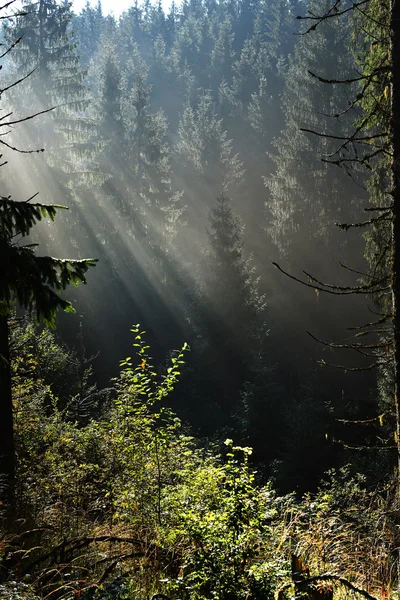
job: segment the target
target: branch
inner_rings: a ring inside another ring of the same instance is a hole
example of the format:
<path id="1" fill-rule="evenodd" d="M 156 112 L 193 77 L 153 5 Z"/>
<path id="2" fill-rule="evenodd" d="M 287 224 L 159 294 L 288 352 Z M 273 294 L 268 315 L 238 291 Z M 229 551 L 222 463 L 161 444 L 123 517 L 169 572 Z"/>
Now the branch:
<path id="1" fill-rule="evenodd" d="M 0 91 L 0 95 L 16 86 L 24 81 L 30 76 L 32 75 L 35 70 L 34 68 L 33 70 L 26 75 L 19 79 L 20 80 L 15 81 L 11 84 L 5 88 L 2 88 Z M 12 49 L 11 47 L 10 50 Z"/>
<path id="2" fill-rule="evenodd" d="M 363 330 L 369 327 L 377 326 L 383 324 L 389 317 L 390 316 L 384 315 L 378 320 L 374 322 L 370 322 L 360 326 L 347 328 L 348 331 L 358 331 Z"/>
<path id="3" fill-rule="evenodd" d="M 373 417 L 369 419 L 357 420 L 337 419 L 335 420 L 338 422 L 345 424 L 367 424 L 379 421 L 380 423 L 383 421 L 383 417 L 384 417 L 391 414 L 386 412 L 374 417 Z"/>
<path id="4" fill-rule="evenodd" d="M 65 553 L 80 549 L 93 543 L 105 542 L 116 543 L 127 543 L 142 546 L 142 542 L 136 538 L 102 535 L 104 536 L 91 536 L 75 539 L 68 542 L 63 541 L 51 550 L 38 558 L 27 566 L 27 568 L 21 571 L 22 575 L 26 574 L 32 567 L 44 562 L 61 551 Z"/>
<path id="5" fill-rule="evenodd" d="M 32 150 L 22 150 L 9 144 L 3 140 L 0 139 L 0 144 L 1 144 L 10 149 L 18 153 L 25 154 L 41 153 L 45 151 L 44 148 Z M 4 166 L 7 162 L 6 160 L 6 163 L 3 163 Z"/>
<path id="6" fill-rule="evenodd" d="M 336 8 L 340 4 L 340 0 L 336 0 L 335 4 L 330 8 L 328 12 L 323 15 L 319 16 L 314 15 L 304 16 L 297 16 L 296 18 L 299 20 L 312 20 L 317 21 L 305 31 L 300 35 L 305 35 L 311 32 L 316 30 L 319 25 L 324 21 L 328 19 L 340 16 L 368 3 L 371 0 L 361 0 L 357 3 L 353 2 L 351 6 L 347 8 L 340 11 Z"/>
<path id="7" fill-rule="evenodd" d="M 15 48 L 17 44 L 19 44 L 22 39 L 22 36 L 21 36 L 11 44 L 4 53 L 0 55 L 0 59 L 2 59 L 3 58 Z M 1 7 L 0 9 L 1 11 Z"/>
<path id="8" fill-rule="evenodd" d="M 334 295 L 341 295 L 360 294 L 375 293 L 389 290 L 389 287 L 374 289 L 370 289 L 371 285 L 356 287 L 352 288 L 348 287 L 332 286 L 328 284 L 324 284 L 316 285 L 309 283 L 305 282 L 290 274 L 281 268 L 276 262 L 272 262 L 273 265 L 284 274 L 291 279 L 309 288 Z M 309 275 L 304 271 L 305 274 L 319 283 L 316 279 Z M 375 284 L 378 285 L 378 282 Z"/>
<path id="9" fill-rule="evenodd" d="M 300 131 L 318 136 L 319 137 L 338 140 L 343 141 L 361 142 L 366 141 L 370 141 L 380 137 L 387 137 L 386 133 L 379 134 L 367 136 L 360 138 L 353 138 L 346 136 L 339 136 L 317 132 L 317 131 L 305 128 L 300 128 Z"/>
<path id="10" fill-rule="evenodd" d="M 324 575 L 311 577 L 304 581 L 304 583 L 314 583 L 320 581 L 335 581 L 354 592 L 359 594 L 368 600 L 378 600 L 370 594 L 365 590 L 356 586 L 344 578 L 336 575 L 332 575 L 328 573 Z"/>
<path id="11" fill-rule="evenodd" d="M 363 228 L 376 223 L 381 222 L 388 222 L 392 221 L 392 217 L 386 218 L 389 216 L 385 213 L 377 217 L 373 218 L 366 221 L 357 223 L 340 223 L 336 222 L 335 225 L 339 228 L 346 231 L 352 228 Z"/>
<path id="12" fill-rule="evenodd" d="M 0 127 L 10 126 L 11 125 L 15 125 L 32 119 L 43 114 L 45 114 L 54 110 L 60 106 L 56 106 L 40 111 L 32 115 L 18 119 L 14 121 L 4 123 L 0 123 Z"/>
<path id="13" fill-rule="evenodd" d="M 307 333 L 312 339 L 325 346 L 330 348 L 339 349 L 349 349 L 353 350 L 364 349 L 375 349 L 386 348 L 393 345 L 393 340 L 387 340 L 374 344 L 357 343 L 351 344 L 346 344 L 332 343 L 326 342 L 314 336 L 311 332 L 307 331 Z"/>
<path id="14" fill-rule="evenodd" d="M 364 211 L 368 212 L 377 211 L 393 211 L 393 205 L 389 205 L 391 206 L 377 207 L 368 207 L 364 208 Z"/>
<path id="15" fill-rule="evenodd" d="M 309 70 L 307 70 L 310 76 L 318 80 L 319 82 L 329 84 L 343 84 L 347 85 L 358 82 L 364 80 L 370 80 L 376 75 L 380 73 L 389 73 L 390 71 L 389 66 L 383 66 L 375 68 L 373 72 L 368 75 L 361 75 L 357 77 L 353 78 L 341 79 L 343 80 L 337 79 L 330 79 L 324 78 L 320 76 Z"/>
<path id="16" fill-rule="evenodd" d="M 363 277 L 366 277 L 372 279 L 376 276 L 370 274 L 359 271 L 351 268 L 346 265 L 340 261 L 339 262 L 340 266 L 344 269 L 350 272 L 355 274 L 360 275 Z"/>
<path id="17" fill-rule="evenodd" d="M 338 365 L 327 363 L 322 359 L 320 361 L 316 361 L 321 367 L 323 366 L 327 366 L 331 368 L 335 368 L 343 370 L 346 372 L 356 372 L 369 371 L 379 366 L 379 363 L 373 363 L 364 367 L 350 367 L 343 365 Z"/>
<path id="18" fill-rule="evenodd" d="M 346 587 L 352 591 L 359 594 L 368 600 L 377 600 L 376 598 L 363 589 L 356 586 L 344 578 L 336 575 L 332 575 L 328 573 L 323 575 L 310 577 L 306 579 L 301 581 L 301 587 L 305 584 L 317 583 L 321 581 L 332 581 L 337 582 Z M 293 586 L 292 582 L 283 586 L 277 591 L 276 596 L 277 600 L 281 599 L 284 592 Z"/>
<path id="19" fill-rule="evenodd" d="M 369 289 L 382 284 L 387 278 L 386 276 L 380 279 L 375 281 L 371 281 L 371 283 L 356 287 L 345 286 L 341 286 L 333 285 L 321 282 L 312 275 L 304 270 L 302 271 L 306 276 L 310 278 L 311 281 L 314 281 L 321 286 L 325 288 L 333 289 L 341 291 L 349 291 L 351 292 L 359 290 L 363 290 L 364 293 L 372 293 L 368 291 Z"/>

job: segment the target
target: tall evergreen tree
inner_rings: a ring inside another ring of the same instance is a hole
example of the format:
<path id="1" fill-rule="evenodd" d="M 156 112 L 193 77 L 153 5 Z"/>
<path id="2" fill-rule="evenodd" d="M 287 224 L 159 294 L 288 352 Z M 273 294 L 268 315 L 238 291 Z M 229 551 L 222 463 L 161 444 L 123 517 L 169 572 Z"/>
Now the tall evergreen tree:
<path id="1" fill-rule="evenodd" d="M 5 478 L 7 500 L 12 506 L 15 465 L 13 438 L 13 411 L 12 404 L 8 317 L 16 301 L 22 309 L 36 315 L 37 320 L 43 319 L 49 324 L 54 324 L 55 315 L 60 308 L 69 312 L 73 310 L 71 303 L 63 299 L 59 294 L 71 283 L 86 282 L 85 275 L 90 266 L 96 262 L 92 259 L 82 260 L 59 259 L 48 256 L 37 256 L 35 250 L 36 244 L 22 244 L 23 240 L 29 236 L 33 227 L 44 217 L 53 220 L 57 209 L 62 207 L 54 204 L 48 205 L 32 201 L 34 197 L 22 202 L 12 200 L 10 196 L 1 196 L 0 201 L 0 250 L 2 270 L 0 289 L 0 396 L 1 400 L 0 471 Z M 25 122 L 23 118 L 13 124 Z M 28 118 L 34 118 L 32 113 Z"/>
<path id="2" fill-rule="evenodd" d="M 5 478 L 5 484 L 9 487 L 8 494 L 12 493 L 14 474 L 13 416 L 12 403 L 8 318 L 16 300 L 20 307 L 35 315 L 38 320 L 42 318 L 49 324 L 54 324 L 55 315 L 60 308 L 69 312 L 73 310 L 71 303 L 63 299 L 59 294 L 71 283 L 86 282 L 85 273 L 96 262 L 92 259 L 82 260 L 59 259 L 48 256 L 37 256 L 32 244 L 22 245 L 21 241 L 29 235 L 34 225 L 44 217 L 54 219 L 57 208 L 63 208 L 56 205 L 46 205 L 39 203 L 14 201 L 7 197 L 0 197 L 0 243 L 2 262 L 2 272 L 0 290 L 0 394 L 1 401 L 0 434 L 0 472 Z"/>
<path id="3" fill-rule="evenodd" d="M 178 140 L 176 146 L 176 161 L 175 172 L 179 179 L 185 183 L 188 206 L 187 219 L 191 227 L 197 227 L 206 216 L 206 212 L 211 206 L 212 198 L 216 197 L 220 191 L 224 191 L 234 195 L 241 182 L 243 174 L 241 162 L 238 155 L 233 153 L 232 142 L 224 129 L 223 122 L 217 115 L 215 109 L 215 104 L 210 93 L 206 91 L 200 99 L 195 109 L 188 104 L 182 114 L 178 130 Z"/>
<path id="4" fill-rule="evenodd" d="M 199 269 L 189 317 L 192 327 L 194 362 L 198 370 L 197 393 L 200 397 L 198 402 L 191 403 L 191 410 L 197 412 L 195 423 L 202 423 L 203 433 L 213 434 L 221 427 L 232 427 L 241 410 L 240 391 L 249 377 L 254 358 L 260 352 L 265 340 L 265 301 L 258 291 L 258 282 L 250 262 L 244 255 L 242 237 L 242 226 L 232 211 L 230 200 L 225 194 L 220 194 L 210 213 L 209 220 L 208 245 Z"/>
<path id="5" fill-rule="evenodd" d="M 27 108 L 36 112 L 55 106 L 55 110 L 28 124 L 21 131 L 19 140 L 23 146 L 47 147 L 47 161 L 52 170 L 46 174 L 52 188 L 49 195 L 56 193 L 68 199 L 68 188 L 101 180 L 101 176 L 94 160 L 97 150 L 91 139 L 95 132 L 95 124 L 88 119 L 85 113 L 89 105 L 88 90 L 85 85 L 85 72 L 81 66 L 76 43 L 71 29 L 72 13 L 69 3 L 59 3 L 55 0 L 40 0 L 34 4 L 27 0 L 22 4 L 26 15 L 17 18 L 14 24 L 9 24 L 5 29 L 6 39 L 22 38 L 12 57 L 15 67 L 19 73 L 33 72 L 28 81 L 29 93 L 25 96 L 15 96 L 12 101 L 18 109 L 23 110 Z M 35 169 L 33 165 L 31 176 L 34 177 Z"/>
<path id="6" fill-rule="evenodd" d="M 308 72 L 316 73 L 322 77 L 345 76 L 352 72 L 352 65 L 347 47 L 349 32 L 348 26 L 339 25 L 332 19 L 321 26 L 315 36 L 300 37 L 286 75 L 286 83 L 283 101 L 286 123 L 283 133 L 275 142 L 276 149 L 273 156 L 276 166 L 276 172 L 266 179 L 270 195 L 266 203 L 269 216 L 269 232 L 280 252 L 290 258 L 291 262 L 300 267 L 310 266 L 317 255 L 320 263 L 323 252 L 328 265 L 337 263 L 343 235 L 333 246 L 335 231 L 334 222 L 351 222 L 355 211 L 354 198 L 360 197 L 360 191 L 347 174 L 320 160 L 328 155 L 333 146 L 323 134 L 336 133 L 328 128 L 329 115 L 347 107 L 347 100 L 342 88 L 323 85 L 314 77 L 304 75 Z M 301 128 L 313 129 L 323 135 L 319 136 L 304 133 Z M 314 10 L 312 2 L 308 10 Z"/>
<path id="7" fill-rule="evenodd" d="M 136 72 L 133 86 L 126 103 L 126 136 L 127 152 L 130 168 L 129 172 L 131 197 L 126 199 L 130 205 L 128 210 L 138 217 L 136 234 L 140 240 L 146 230 L 149 235 L 148 242 L 154 249 L 158 246 L 164 247 L 169 235 L 173 236 L 176 232 L 177 220 L 181 212 L 179 194 L 173 193 L 171 186 L 171 175 L 170 152 L 167 136 L 167 123 L 162 111 L 152 114 L 149 109 L 149 98 L 150 88 L 146 83 L 146 73 L 143 69 Z"/>
<path id="8" fill-rule="evenodd" d="M 82 62 L 88 66 L 90 59 L 94 57 L 98 50 L 99 44 L 106 26 L 106 22 L 110 18 L 103 15 L 101 0 L 99 0 L 94 8 L 87 0 L 85 5 L 78 17 L 74 16 L 72 23 L 79 45 L 79 49 Z"/>

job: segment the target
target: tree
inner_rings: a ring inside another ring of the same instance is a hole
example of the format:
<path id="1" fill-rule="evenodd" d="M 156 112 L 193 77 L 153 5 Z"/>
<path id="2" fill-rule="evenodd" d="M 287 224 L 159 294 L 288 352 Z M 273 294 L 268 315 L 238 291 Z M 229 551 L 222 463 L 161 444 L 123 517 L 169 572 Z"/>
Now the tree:
<path id="1" fill-rule="evenodd" d="M 216 113 L 214 100 L 210 92 L 205 92 L 199 99 L 197 104 L 194 108 L 188 103 L 183 111 L 178 128 L 178 140 L 176 146 L 176 159 L 175 174 L 184 181 L 187 192 L 185 198 L 188 204 L 187 218 L 189 227 L 198 228 L 199 219 L 204 222 L 207 216 L 207 212 L 212 206 L 212 200 L 222 191 L 234 197 L 241 183 L 243 175 L 242 164 L 238 155 L 233 152 L 233 144 L 224 128 L 223 122 Z"/>
<path id="2" fill-rule="evenodd" d="M 346 370 L 369 371 L 377 367 L 384 379 L 385 392 L 390 401 L 385 413 L 369 420 L 382 426 L 384 417 L 392 422 L 388 445 L 382 441 L 382 434 L 378 435 L 377 449 L 394 451 L 395 461 L 396 500 L 397 512 L 400 500 L 400 428 L 400 315 L 398 306 L 400 294 L 400 89 L 400 7 L 398 2 L 377 2 L 373 0 L 363 0 L 343 6 L 327 5 L 300 18 L 311 22 L 304 32 L 307 37 L 341 18 L 347 19 L 350 12 L 355 12 L 356 38 L 360 46 L 357 53 L 358 70 L 353 77 L 329 77 L 316 71 L 309 74 L 318 82 L 329 86 L 342 87 L 356 84 L 354 95 L 343 108 L 332 115 L 337 119 L 355 110 L 356 119 L 352 129 L 338 134 L 316 130 L 304 130 L 318 138 L 335 144 L 324 161 L 343 168 L 350 175 L 362 166 L 372 175 L 367 183 L 373 206 L 365 208 L 369 218 L 339 225 L 343 230 L 358 229 L 367 231 L 368 244 L 367 248 L 370 267 L 367 273 L 353 272 L 363 276 L 359 285 L 344 286 L 328 284 L 315 279 L 311 272 L 307 282 L 291 277 L 305 285 L 325 294 L 344 295 L 369 294 L 378 307 L 377 319 L 352 329 L 358 333 L 341 344 L 322 342 L 326 347 L 350 350 L 361 355 L 369 361 L 357 368 L 345 365 L 333 365 Z M 400 561 L 398 557 L 398 578 L 400 574 Z"/>
<path id="3" fill-rule="evenodd" d="M 318 137 L 306 134 L 300 129 L 316 130 L 324 134 L 327 130 L 327 114 L 331 114 L 333 105 L 338 112 L 346 106 L 347 100 L 343 89 L 335 86 L 325 86 L 315 78 L 306 75 L 307 71 L 317 72 L 327 79 L 337 73 L 344 76 L 353 70 L 346 47 L 349 37 L 349 28 L 343 23 L 340 28 L 335 20 L 329 20 L 312 36 L 300 37 L 286 73 L 286 83 L 283 99 L 286 126 L 280 137 L 274 141 L 275 149 L 272 157 L 277 169 L 265 180 L 270 192 L 266 204 L 269 234 L 281 254 L 293 265 L 309 266 L 317 252 L 319 262 L 323 251 L 326 260 L 333 264 L 337 263 L 344 236 L 338 236 L 336 242 L 334 223 L 338 221 L 351 221 L 355 211 L 354 200 L 360 193 L 355 184 L 342 172 L 319 158 L 329 156 L 333 142 L 325 137 Z M 311 2 L 309 11 L 317 10 L 316 3 Z"/>
<path id="4" fill-rule="evenodd" d="M 103 30 L 107 21 L 111 25 L 113 17 L 104 17 L 102 10 L 101 1 L 98 0 L 96 7 L 91 6 L 88 0 L 78 17 L 76 15 L 73 20 L 73 25 L 79 40 L 79 46 L 83 61 L 86 65 L 97 52 Z"/>
<path id="5" fill-rule="evenodd" d="M 232 427 L 233 419 L 240 411 L 240 391 L 248 378 L 256 356 L 262 352 L 266 337 L 265 314 L 265 300 L 258 290 L 258 281 L 250 262 L 244 255 L 242 236 L 242 227 L 238 218 L 234 216 L 229 198 L 222 192 L 209 214 L 208 247 L 200 266 L 188 319 L 192 325 L 191 337 L 194 341 L 191 345 L 199 372 L 198 391 L 202 397 L 202 404 L 194 409 L 203 412 L 203 428 L 209 433 L 214 432 L 220 427 Z M 207 402 L 208 410 L 204 410 L 204 402 Z"/>
<path id="6" fill-rule="evenodd" d="M 80 282 L 86 283 L 85 275 L 88 269 L 95 264 L 95 259 L 72 260 L 35 255 L 35 244 L 21 245 L 21 241 L 29 235 L 34 225 L 44 217 L 54 219 L 58 205 L 46 205 L 29 201 L 21 202 L 12 200 L 8 197 L 0 197 L 0 244 L 3 269 L 0 286 L 0 395 L 1 399 L 0 438 L 0 473 L 5 475 L 7 485 L 12 489 L 14 474 L 13 427 L 10 358 L 8 339 L 9 335 L 8 319 L 15 301 L 30 313 L 34 313 L 38 321 L 42 319 L 48 324 L 54 326 L 55 315 L 59 309 L 71 312 L 73 308 L 70 302 L 60 297 L 59 293 L 72 283 L 76 285 Z"/>
<path id="7" fill-rule="evenodd" d="M 55 0 L 40 0 L 36 3 L 25 0 L 23 4 L 24 13 L 6 27 L 5 32 L 6 41 L 10 44 L 16 39 L 21 39 L 11 58 L 12 67 L 16 73 L 31 74 L 26 84 L 29 93 L 22 95 L 14 94 L 11 98 L 12 105 L 22 111 L 45 112 L 40 118 L 25 124 L 14 136 L 22 146 L 46 147 L 46 164 L 41 166 L 41 173 L 47 168 L 48 189 L 50 198 L 56 194 L 66 200 L 71 196 L 71 191 L 88 182 L 92 183 L 102 181 L 102 176 L 95 162 L 95 157 L 98 149 L 92 139 L 96 131 L 96 124 L 86 116 L 90 102 L 88 90 L 85 84 L 86 71 L 82 68 L 77 50 L 77 44 L 71 29 L 72 15 L 70 3 L 59 3 Z M 30 176 L 38 186 L 41 175 L 37 173 L 37 163 L 29 165 Z M 50 107 L 56 107 L 52 112 L 45 111 Z"/>
<path id="8" fill-rule="evenodd" d="M 73 311 L 72 304 L 58 295 L 71 283 L 86 282 L 85 273 L 97 262 L 93 259 L 75 260 L 36 255 L 36 244 L 22 243 L 30 234 L 33 227 L 43 218 L 55 219 L 57 209 L 64 207 L 54 204 L 47 205 L 33 201 L 36 195 L 24 201 L 16 201 L 7 196 L 0 196 L 0 251 L 2 271 L 0 281 L 0 396 L 1 402 L 0 413 L 0 471 L 3 475 L 6 491 L 2 498 L 7 498 L 11 511 L 13 503 L 13 489 L 15 470 L 15 462 L 13 438 L 13 419 L 8 318 L 16 301 L 21 308 L 35 315 L 38 321 L 43 319 L 46 324 L 54 325 L 57 310 Z M 13 124 L 21 123 L 36 116 L 32 114 L 24 118 L 14 119 Z M 10 127 L 10 117 L 5 123 L 4 119 L 0 127 Z M 2 145 L 9 146 L 3 140 Z M 2 87 L 1 94 L 6 90 Z"/>
<path id="9" fill-rule="evenodd" d="M 132 194 L 137 196 L 139 201 L 128 208 L 132 214 L 136 212 L 150 235 L 148 240 L 154 249 L 158 245 L 165 249 L 169 238 L 173 237 L 176 232 L 177 222 L 182 211 L 180 204 L 180 194 L 174 194 L 171 187 L 171 174 L 170 151 L 167 135 L 167 122 L 161 110 L 154 114 L 150 113 L 150 86 L 146 85 L 146 74 L 143 67 L 135 72 L 134 83 L 127 102 L 128 110 L 126 127 L 127 131 L 127 142 Z M 141 235 L 139 229 L 135 234 Z"/>

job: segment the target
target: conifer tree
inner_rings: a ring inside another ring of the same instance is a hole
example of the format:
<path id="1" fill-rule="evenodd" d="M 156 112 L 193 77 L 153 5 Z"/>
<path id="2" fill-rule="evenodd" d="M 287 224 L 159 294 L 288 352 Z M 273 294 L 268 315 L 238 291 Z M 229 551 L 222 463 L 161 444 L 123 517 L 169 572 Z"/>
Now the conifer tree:
<path id="1" fill-rule="evenodd" d="M 55 0 L 40 0 L 36 3 L 25 0 L 23 7 L 25 14 L 6 27 L 6 38 L 11 43 L 13 39 L 22 38 L 11 58 L 16 70 L 25 74 L 34 71 L 28 80 L 29 93 L 21 97 L 16 96 L 12 98 L 13 105 L 20 110 L 42 111 L 50 107 L 57 107 L 50 113 L 45 113 L 43 117 L 27 124 L 19 134 L 18 141 L 23 145 L 40 147 L 46 146 L 47 163 L 51 170 L 47 175 L 52 187 L 50 195 L 57 193 L 65 198 L 69 196 L 68 187 L 77 188 L 84 183 L 100 181 L 102 177 L 94 160 L 98 148 L 90 141 L 96 130 L 95 125 L 85 114 L 89 105 L 88 90 L 85 85 L 85 72 L 81 66 L 76 43 L 71 29 L 72 15 L 69 3 L 59 3 Z M 32 165 L 31 177 L 35 177 L 35 169 Z"/>
<path id="2" fill-rule="evenodd" d="M 355 210 L 354 199 L 360 196 L 359 189 L 346 174 L 321 160 L 327 157 L 332 146 L 328 138 L 303 133 L 302 128 L 328 134 L 328 115 L 347 107 L 347 100 L 342 89 L 334 86 L 325 86 L 311 76 L 305 77 L 306 72 L 319 73 L 322 77 L 345 76 L 350 72 L 352 67 L 346 47 L 348 40 L 348 28 L 342 24 L 339 28 L 335 20 L 329 20 L 321 26 L 315 36 L 306 36 L 299 39 L 285 77 L 286 83 L 283 101 L 286 123 L 285 129 L 274 144 L 276 149 L 272 157 L 276 165 L 276 172 L 266 179 L 270 195 L 267 200 L 268 228 L 271 237 L 281 253 L 302 269 L 310 265 L 317 252 L 319 260 L 323 251 L 328 262 L 337 263 L 340 245 L 332 246 L 335 233 L 334 222 L 351 222 Z M 312 3 L 308 10 L 314 10 Z"/>
<path id="3" fill-rule="evenodd" d="M 34 227 L 43 218 L 54 220 L 57 209 L 64 207 L 54 204 L 45 204 L 33 201 L 37 194 L 23 201 L 15 201 L 9 196 L 0 195 L 0 251 L 1 261 L 0 294 L 0 398 L 1 402 L 0 433 L 0 472 L 3 476 L 2 487 L 2 501 L 8 504 L 8 516 L 12 517 L 14 500 L 13 495 L 15 468 L 13 433 L 13 417 L 8 318 L 16 303 L 30 314 L 50 325 L 54 325 L 55 316 L 58 310 L 73 311 L 72 304 L 59 295 L 70 284 L 85 283 L 87 270 L 96 263 L 94 259 L 75 260 L 36 255 L 36 244 L 24 243 Z M 38 115 L 31 114 L 12 121 L 12 125 L 19 126 Z M 35 151 L 17 149 L 3 141 L 2 145 L 11 150 L 28 154 Z M 3 119 L 1 127 L 9 127 L 10 119 Z M 17 81 L 12 85 L 21 92 L 21 81 Z M 5 54 L 9 54 L 15 46 L 15 40 L 10 45 Z M 2 97 L 7 87 L 3 85 L 0 93 Z"/>
<path id="4" fill-rule="evenodd" d="M 170 151 L 167 135 L 167 122 L 161 111 L 154 114 L 150 112 L 149 100 L 150 88 L 146 83 L 146 71 L 142 69 L 136 72 L 133 86 L 126 104 L 126 130 L 129 166 L 130 188 L 131 192 L 129 209 L 136 220 L 138 226 L 135 235 L 144 242 L 143 235 L 148 235 L 147 241 L 154 249 L 161 246 L 165 249 L 168 239 L 175 235 L 179 217 L 182 210 L 180 204 L 180 195 L 172 192 L 171 181 L 171 174 Z"/>
<path id="5" fill-rule="evenodd" d="M 217 92 L 222 81 L 226 82 L 230 85 L 232 77 L 232 65 L 235 54 L 233 48 L 234 33 L 232 27 L 232 20 L 230 16 L 226 16 L 222 22 L 218 23 L 213 46 L 211 53 L 211 71 L 210 84 L 215 94 Z"/>
<path id="6" fill-rule="evenodd" d="M 190 210 L 196 211 L 194 216 L 198 219 L 205 216 L 205 211 L 209 208 L 213 198 L 222 190 L 234 195 L 240 185 L 243 176 L 242 165 L 238 155 L 233 153 L 232 142 L 228 137 L 228 133 L 224 130 L 223 121 L 217 116 L 214 103 L 211 94 L 207 92 L 203 94 L 195 108 L 187 104 L 181 117 L 178 130 L 178 141 L 176 147 L 176 171 L 186 184 L 188 205 L 188 217 L 190 226 Z M 198 206 L 198 198 L 202 198 L 203 206 Z"/>
<path id="7" fill-rule="evenodd" d="M 57 209 L 64 207 L 56 205 L 47 205 L 30 201 L 15 201 L 7 197 L 0 197 L 0 243 L 2 262 L 2 273 L 0 287 L 0 395 L 1 400 L 0 437 L 0 473 L 4 475 L 11 495 L 14 477 L 13 418 L 12 403 L 10 355 L 8 340 L 9 336 L 8 319 L 15 303 L 35 316 L 39 322 L 42 318 L 48 325 L 54 325 L 55 316 L 58 310 L 73 311 L 72 304 L 58 295 L 70 284 L 86 283 L 85 275 L 90 266 L 96 264 L 93 259 L 78 260 L 60 259 L 47 256 L 37 256 L 35 250 L 36 244 L 23 244 L 22 240 L 31 234 L 32 229 L 43 217 L 54 220 Z"/>
<path id="8" fill-rule="evenodd" d="M 103 51 L 103 63 L 100 70 L 99 79 L 99 95 L 97 106 L 98 138 L 102 145 L 102 149 L 99 155 L 100 168 L 111 177 L 103 184 L 103 192 L 112 193 L 117 206 L 122 206 L 127 190 L 126 180 L 128 168 L 126 147 L 125 130 L 122 108 L 122 80 L 114 46 L 108 46 Z"/>
<path id="9" fill-rule="evenodd" d="M 209 423 L 211 414 L 212 428 L 214 432 L 220 427 L 232 427 L 234 417 L 238 417 L 240 410 L 240 391 L 249 377 L 255 355 L 260 352 L 266 338 L 265 319 L 265 299 L 258 291 L 258 280 L 255 276 L 250 260 L 244 257 L 242 237 L 242 227 L 238 218 L 234 216 L 229 198 L 223 192 L 217 199 L 209 215 L 208 246 L 198 272 L 196 289 L 194 291 L 189 317 L 196 338 L 191 345 L 200 374 L 200 392 L 203 402 L 207 401 L 207 411 L 201 406 L 194 409 L 202 411 Z M 206 422 L 202 424 L 207 432 Z M 202 419 L 198 414 L 196 421 Z"/>
<path id="10" fill-rule="evenodd" d="M 91 6 L 88 0 L 78 17 L 74 16 L 72 23 L 75 32 L 79 43 L 79 50 L 82 63 L 88 65 L 90 59 L 94 57 L 97 52 L 102 35 L 106 22 L 110 17 L 104 17 L 102 9 L 101 0 L 98 1 L 95 7 Z"/>

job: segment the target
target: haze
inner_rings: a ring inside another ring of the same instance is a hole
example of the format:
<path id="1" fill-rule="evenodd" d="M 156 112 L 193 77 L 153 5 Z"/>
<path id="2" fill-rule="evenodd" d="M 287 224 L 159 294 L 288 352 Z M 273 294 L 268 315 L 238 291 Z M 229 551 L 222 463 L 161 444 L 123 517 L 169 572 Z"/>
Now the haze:
<path id="1" fill-rule="evenodd" d="M 104 14 L 111 14 L 118 17 L 131 6 L 133 5 L 133 0 L 102 0 L 102 7 Z M 73 9 L 76 13 L 80 13 L 86 4 L 86 0 L 73 0 Z M 168 0 L 163 0 L 163 6 L 164 10 L 168 10 L 171 2 Z M 94 6 L 98 3 L 93 0 L 90 4 Z"/>
<path id="2" fill-rule="evenodd" d="M 9 90 L 10 112 L 24 115 L 61 104 L 61 108 L 12 130 L 8 138 L 14 147 L 24 149 L 46 148 L 45 154 L 16 154 L 4 149 L 11 195 L 23 199 L 39 190 L 41 201 L 69 206 L 54 222 L 36 227 L 33 243 L 39 238 L 41 252 L 63 257 L 96 257 L 99 264 L 88 273 L 88 285 L 67 291 L 78 312 L 59 317 L 59 331 L 66 343 L 81 348 L 83 338 L 86 356 L 97 356 L 92 366 L 99 386 L 106 386 L 117 373 L 120 359 L 133 356 L 131 327 L 138 322 L 147 333 L 155 362 L 163 364 L 172 349 L 188 342 L 192 350 L 184 378 L 171 401 L 179 414 L 199 435 L 211 437 L 235 430 L 244 442 L 254 447 L 262 464 L 285 459 L 286 479 L 293 478 L 291 485 L 307 488 L 309 464 L 315 465 L 314 481 L 331 465 L 331 448 L 324 435 L 348 409 L 348 398 L 369 397 L 371 380 L 368 374 L 346 376 L 341 370 L 315 369 L 315 361 L 346 364 L 345 342 L 336 360 L 306 335 L 306 331 L 323 340 L 347 340 L 347 327 L 357 327 L 370 318 L 363 295 L 337 299 L 291 282 L 275 269 L 273 262 L 301 278 L 303 269 L 320 280 L 352 286 L 358 275 L 340 266 L 340 262 L 365 273 L 363 230 L 350 228 L 345 234 L 334 222 L 354 223 L 368 198 L 362 177 L 356 182 L 342 170 L 319 160 L 334 153 L 336 141 L 354 117 L 348 110 L 350 87 L 324 85 L 307 74 L 312 69 L 325 79 L 357 77 L 355 60 L 349 52 L 351 33 L 332 19 L 320 26 L 315 36 L 294 35 L 304 2 L 280 0 L 214 2 L 210 0 L 189 0 L 168 19 L 155 4 L 139 3 L 139 11 L 123 12 L 131 3 L 103 0 L 103 16 L 94 8 L 79 14 L 83 4 L 73 4 L 77 15 L 72 19 L 66 5 L 52 0 L 39 0 L 41 24 L 30 13 L 32 35 L 24 35 L 12 54 L 14 76 L 34 70 L 25 83 L 26 92 Z M 22 18 L 4 32 L 8 40 L 16 39 L 27 28 Z M 340 123 L 324 115 L 333 111 L 344 114 Z M 326 138 L 304 134 L 300 128 L 326 133 Z M 356 369 L 363 358 L 359 353 L 349 360 Z M 309 444 L 305 415 L 314 428 Z M 113 9 L 120 18 L 115 22 L 104 15 Z"/>

